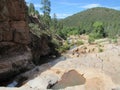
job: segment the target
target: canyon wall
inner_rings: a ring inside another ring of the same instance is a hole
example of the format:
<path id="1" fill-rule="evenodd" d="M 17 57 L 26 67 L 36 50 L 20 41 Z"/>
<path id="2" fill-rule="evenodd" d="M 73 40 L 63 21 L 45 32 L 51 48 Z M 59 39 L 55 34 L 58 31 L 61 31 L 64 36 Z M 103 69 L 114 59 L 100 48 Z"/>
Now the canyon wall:
<path id="1" fill-rule="evenodd" d="M 31 32 L 31 31 L 28 25 L 29 23 L 38 24 L 40 29 L 40 30 L 44 30 L 43 27 L 44 25 L 41 24 L 39 19 L 37 18 L 32 17 L 28 16 L 28 9 L 26 5 L 25 0 L 0 0 L 0 83 L 4 81 L 12 78 L 21 73 L 33 68 L 35 66 L 33 63 L 37 64 L 41 64 L 47 62 L 46 58 L 48 58 L 59 53 L 55 50 L 55 46 L 52 42 L 52 37 L 47 34 L 42 34 L 40 37 Z"/>
<path id="2" fill-rule="evenodd" d="M 6 45 L 17 44 L 15 43 L 24 44 L 28 44 L 30 40 L 29 39 L 29 30 L 27 25 L 26 18 L 27 8 L 25 3 L 24 0 L 0 0 L 0 47 Z"/>
<path id="3" fill-rule="evenodd" d="M 0 0 L 0 81 L 10 79 L 8 78 L 13 77 L 18 74 L 32 68 L 34 65 L 32 63 L 32 54 L 30 48 L 29 49 L 28 45 L 30 42 L 30 37 L 28 24 L 26 19 L 27 13 L 27 8 L 26 4 L 24 0 Z"/>

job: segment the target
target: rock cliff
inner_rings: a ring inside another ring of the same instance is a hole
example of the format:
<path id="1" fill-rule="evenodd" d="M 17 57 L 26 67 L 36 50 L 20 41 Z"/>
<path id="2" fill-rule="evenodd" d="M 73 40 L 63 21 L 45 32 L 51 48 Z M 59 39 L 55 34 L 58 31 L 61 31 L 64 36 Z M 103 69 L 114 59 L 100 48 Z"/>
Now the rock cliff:
<path id="1" fill-rule="evenodd" d="M 26 0 L 0 0 L 0 83 L 11 78 L 16 76 L 16 75 L 26 71 L 34 67 L 34 65 L 32 61 L 34 61 L 35 65 L 37 63 L 41 64 L 46 62 L 46 58 L 45 60 L 41 59 L 43 57 L 47 58 L 51 55 L 54 55 L 58 52 L 56 52 L 54 44 L 51 42 L 52 40 L 50 36 L 46 34 L 43 34 L 39 37 L 31 32 L 30 33 L 30 29 L 28 26 L 29 23 L 38 24 L 41 31 L 42 30 L 45 28 L 43 26 L 37 18 L 30 16 L 28 16 L 27 11 L 27 7 L 25 1 Z"/>
<path id="2" fill-rule="evenodd" d="M 29 31 L 26 21 L 26 12 L 27 10 L 24 0 L 0 0 L 0 47 L 6 45 L 17 44 L 15 43 L 24 44 L 28 44 L 30 40 L 29 39 Z"/>
<path id="3" fill-rule="evenodd" d="M 31 49 L 33 56 L 33 62 L 36 64 L 42 64 L 47 62 L 50 61 L 51 57 L 52 59 L 59 56 L 60 55 L 56 49 L 55 50 L 56 46 L 54 42 L 53 44 L 53 38 L 50 33 L 47 33 L 49 32 L 45 30 L 45 26 L 42 22 L 42 20 L 41 20 L 37 17 L 33 16 L 29 16 L 28 18 L 28 22 L 30 27 L 30 35 L 31 41 L 29 45 L 29 46 Z M 36 26 L 37 24 L 37 28 L 36 29 L 34 28 L 33 27 Z M 32 28 L 31 25 L 33 26 Z"/>
<path id="4" fill-rule="evenodd" d="M 14 76 L 15 75 L 25 71 L 31 68 L 32 68 L 33 65 L 31 61 L 32 60 L 32 56 L 31 51 L 28 47 L 27 45 L 31 42 L 30 41 L 29 29 L 26 18 L 27 8 L 25 3 L 24 0 L 0 0 L 0 81 L 2 81 Z"/>

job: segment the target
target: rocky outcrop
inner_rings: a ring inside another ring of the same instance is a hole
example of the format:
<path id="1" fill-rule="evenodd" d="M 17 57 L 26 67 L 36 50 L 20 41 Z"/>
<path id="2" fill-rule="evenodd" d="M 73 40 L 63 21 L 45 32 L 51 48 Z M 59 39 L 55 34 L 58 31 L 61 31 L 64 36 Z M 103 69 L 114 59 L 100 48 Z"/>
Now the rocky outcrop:
<path id="1" fill-rule="evenodd" d="M 30 40 L 29 39 L 29 31 L 26 21 L 26 8 L 27 10 L 24 0 L 1 0 L 0 3 L 0 47 L 6 45 L 10 45 L 16 43 L 24 44 L 28 44 Z"/>
<path id="2" fill-rule="evenodd" d="M 7 80 L 11 77 L 27 70 L 31 68 L 32 68 L 33 65 L 31 61 L 32 60 L 32 56 L 31 51 L 28 47 L 27 45 L 30 43 L 29 29 L 28 26 L 26 19 L 26 15 L 27 11 L 26 5 L 24 1 L 25 0 L 0 0 L 0 82 L 7 79 Z"/>
<path id="3" fill-rule="evenodd" d="M 41 30 L 44 30 L 44 25 L 40 22 L 38 18 L 30 16 L 27 16 L 27 9 L 26 5 L 25 0 L 0 0 L 0 82 L 7 80 L 11 77 L 13 77 L 18 74 L 27 70 L 33 68 L 32 60 L 35 62 L 33 63 L 40 64 L 44 63 L 48 60 L 44 60 L 41 58 L 50 58 L 48 57 L 56 54 L 57 53 L 58 55 L 58 52 L 56 52 L 54 44 L 51 42 L 52 40 L 50 36 L 46 34 L 43 34 L 39 37 L 33 33 L 29 31 L 28 23 L 38 24 L 40 29 Z"/>
<path id="4" fill-rule="evenodd" d="M 45 30 L 45 25 L 40 21 L 42 20 L 37 19 L 39 18 L 34 16 L 30 16 L 29 15 L 28 20 L 30 27 L 30 33 L 31 43 L 29 45 L 32 51 L 33 57 L 33 62 L 36 64 L 42 64 L 49 61 L 48 59 L 52 58 L 53 59 L 55 57 L 59 56 L 59 54 L 57 50 L 56 49 L 55 50 L 56 46 L 52 41 L 53 38 L 48 31 Z"/>
<path id="5" fill-rule="evenodd" d="M 103 52 L 99 53 L 92 53 L 84 54 L 83 56 L 75 58 L 66 58 L 66 60 L 65 61 L 63 57 L 59 58 L 54 61 L 38 66 L 31 70 L 21 75 L 22 77 L 26 77 L 27 79 L 21 84 L 24 85 L 18 88 L 11 88 L 13 89 L 7 88 L 0 88 L 0 90 L 49 90 L 46 88 L 50 88 L 54 90 L 95 90 L 120 90 L 120 68 L 119 70 L 120 62 L 120 46 L 118 46 L 111 44 L 107 44 L 106 46 L 105 44 L 105 49 Z M 20 80 L 17 80 L 13 82 L 17 82 Z"/>
<path id="6" fill-rule="evenodd" d="M 9 81 L 12 77 L 16 76 L 16 75 L 31 69 L 34 67 L 33 63 L 31 62 L 32 56 L 32 55 L 31 51 L 27 50 L 27 48 L 18 46 L 14 48 L 18 49 L 17 53 L 16 51 L 12 51 L 11 53 L 13 54 L 10 54 L 9 55 L 10 52 L 8 51 L 9 53 L 8 52 L 9 56 L 8 54 L 7 56 L 7 52 L 4 56 L 3 54 L 1 58 L 0 59 L 0 82 L 8 80 L 6 81 Z M 23 49 L 25 50 L 21 51 Z M 19 49 L 21 48 L 21 50 Z"/>
<path id="7" fill-rule="evenodd" d="M 55 44 L 52 43 L 52 38 L 46 34 L 43 34 L 39 37 L 36 35 L 32 33 L 31 34 L 31 41 L 30 46 L 33 56 L 33 62 L 36 64 L 42 64 L 49 61 L 50 58 L 54 59 L 52 58 L 59 56 L 59 54 L 55 49 Z"/>
<path id="8" fill-rule="evenodd" d="M 85 45 L 82 45 L 73 49 L 69 51 L 69 56 L 72 57 L 79 57 L 85 54 L 93 53 L 97 53 L 105 51 L 104 50 L 104 45 L 100 45 L 94 44 L 96 45 L 83 44 Z"/>
<path id="9" fill-rule="evenodd" d="M 50 53 L 50 47 L 48 46 L 49 40 L 50 37 L 45 36 L 47 35 L 42 35 L 41 38 L 40 38 L 35 35 L 31 33 L 31 40 L 32 40 L 31 44 L 30 44 L 33 52 L 33 56 L 36 57 L 40 58 L 38 57 L 40 56 L 44 56 Z"/>
<path id="10" fill-rule="evenodd" d="M 119 70 L 120 62 L 120 46 L 110 45 L 106 45 L 106 50 L 105 48 L 104 52 L 98 53 L 87 54 L 83 56 L 76 58 L 68 58 L 65 60 L 61 60 L 61 58 L 60 58 L 55 61 L 48 63 L 45 64 L 36 68 L 37 69 L 32 70 L 29 72 L 24 74 L 23 76 L 30 78 L 30 82 L 29 80 L 27 83 L 18 89 L 23 90 L 23 88 L 32 88 L 35 90 L 39 89 L 42 90 L 47 90 L 48 87 L 52 87 L 53 86 L 52 90 L 59 90 L 57 89 L 64 90 L 119 90 L 120 88 L 120 68 Z M 30 76 L 31 74 L 32 78 L 31 80 Z M 75 83 L 77 83 L 78 81 L 79 85 Z"/>

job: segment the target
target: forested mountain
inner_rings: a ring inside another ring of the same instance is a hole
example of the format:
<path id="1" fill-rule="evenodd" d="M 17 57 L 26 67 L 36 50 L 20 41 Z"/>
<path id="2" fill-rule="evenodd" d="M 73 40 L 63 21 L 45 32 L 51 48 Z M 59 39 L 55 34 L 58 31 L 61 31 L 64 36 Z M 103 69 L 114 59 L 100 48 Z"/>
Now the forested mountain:
<path id="1" fill-rule="evenodd" d="M 95 22 L 99 22 L 103 24 L 103 27 L 106 32 L 110 35 L 114 35 L 119 34 L 120 36 L 120 11 L 112 9 L 100 7 L 96 7 L 98 8 L 94 8 L 83 11 L 68 17 L 60 21 L 63 23 L 64 27 L 77 27 L 81 29 L 81 30 L 85 30 L 87 32 L 91 32 L 93 29 L 93 25 Z"/>

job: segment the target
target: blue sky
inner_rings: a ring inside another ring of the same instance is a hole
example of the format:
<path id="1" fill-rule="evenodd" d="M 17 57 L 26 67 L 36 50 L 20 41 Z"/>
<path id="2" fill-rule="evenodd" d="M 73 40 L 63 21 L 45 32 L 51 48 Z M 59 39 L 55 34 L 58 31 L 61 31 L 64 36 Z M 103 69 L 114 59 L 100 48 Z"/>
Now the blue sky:
<path id="1" fill-rule="evenodd" d="M 112 8 L 118 10 L 120 10 L 120 0 L 50 0 L 51 2 L 51 15 L 52 17 L 55 12 L 57 16 L 57 18 L 64 18 L 68 16 L 72 15 L 76 13 L 90 8 L 97 7 L 105 7 Z M 26 4 L 33 3 L 36 9 L 41 13 L 40 9 L 41 5 L 41 3 L 40 5 L 41 0 L 24 0 L 28 3 Z"/>

